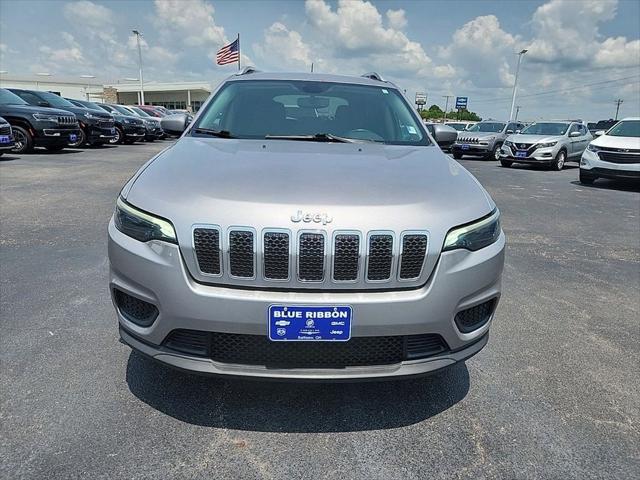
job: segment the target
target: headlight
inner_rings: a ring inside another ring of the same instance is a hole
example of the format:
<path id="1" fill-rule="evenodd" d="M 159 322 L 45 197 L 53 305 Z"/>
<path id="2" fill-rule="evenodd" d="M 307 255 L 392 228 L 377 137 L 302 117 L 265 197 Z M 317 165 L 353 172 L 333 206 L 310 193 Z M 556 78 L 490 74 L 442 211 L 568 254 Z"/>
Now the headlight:
<path id="1" fill-rule="evenodd" d="M 513 146 L 513 143 L 512 142 L 507 140 L 507 141 L 504 142 L 504 146 L 511 147 Z"/>
<path id="2" fill-rule="evenodd" d="M 555 146 L 558 142 L 557 141 L 553 141 L 553 142 L 542 143 L 538 143 L 536 147 L 539 148 L 547 148 Z"/>
<path id="3" fill-rule="evenodd" d="M 130 124 L 134 122 L 133 121 L 126 118 L 124 118 L 123 117 L 122 122 L 126 124 Z"/>
<path id="4" fill-rule="evenodd" d="M 167 220 L 153 216 L 137 209 L 127 203 L 119 197 L 116 204 L 116 208 L 114 218 L 116 228 L 124 234 L 142 242 L 146 242 L 152 240 L 160 240 L 177 244 L 177 239 L 173 225 Z"/>
<path id="5" fill-rule="evenodd" d="M 587 147 L 588 150 L 592 152 L 597 153 L 599 151 L 598 147 L 592 144 L 589 144 Z"/>
<path id="6" fill-rule="evenodd" d="M 52 114 L 48 114 L 36 113 L 32 115 L 36 120 L 43 121 L 48 121 L 58 123 L 58 115 Z"/>
<path id="7" fill-rule="evenodd" d="M 485 247 L 497 241 L 501 232 L 499 211 L 496 208 L 488 217 L 464 226 L 454 228 L 447 234 L 444 244 L 443 251 L 458 249 L 465 249 L 475 251 Z"/>

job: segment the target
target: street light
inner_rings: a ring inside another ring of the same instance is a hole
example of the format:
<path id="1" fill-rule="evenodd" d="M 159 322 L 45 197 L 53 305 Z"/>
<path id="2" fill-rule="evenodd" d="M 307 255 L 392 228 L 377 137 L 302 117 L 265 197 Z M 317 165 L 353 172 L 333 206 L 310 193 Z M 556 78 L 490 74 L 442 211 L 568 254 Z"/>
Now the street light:
<path id="1" fill-rule="evenodd" d="M 139 57 L 139 69 L 140 91 L 140 100 L 141 106 L 145 104 L 144 96 L 143 81 L 143 72 L 142 59 L 140 39 L 142 35 L 137 29 L 132 31 L 136 36 L 137 45 Z"/>
<path id="2" fill-rule="evenodd" d="M 518 54 L 518 60 L 517 64 L 514 84 L 512 98 L 511 109 L 509 119 L 510 121 L 513 120 L 514 111 L 516 98 L 516 94 L 518 82 L 519 72 L 520 67 L 523 55 L 529 51 L 526 49 L 522 49 Z"/>
<path id="3" fill-rule="evenodd" d="M 88 89 L 89 89 L 89 84 L 88 81 L 85 87 L 85 92 L 86 100 L 89 101 L 90 101 Z M 89 79 L 97 78 L 94 76 L 96 75 L 80 75 L 80 78 Z"/>

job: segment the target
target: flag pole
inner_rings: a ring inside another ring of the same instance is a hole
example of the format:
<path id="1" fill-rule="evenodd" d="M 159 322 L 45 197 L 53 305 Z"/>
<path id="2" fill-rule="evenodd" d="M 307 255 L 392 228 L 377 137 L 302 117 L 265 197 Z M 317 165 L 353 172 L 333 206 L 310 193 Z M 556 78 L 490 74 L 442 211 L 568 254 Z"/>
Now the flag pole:
<path id="1" fill-rule="evenodd" d="M 237 36 L 238 48 L 238 70 L 242 69 L 241 68 L 241 63 L 240 56 L 241 58 L 240 43 L 240 36 L 238 32 Z"/>

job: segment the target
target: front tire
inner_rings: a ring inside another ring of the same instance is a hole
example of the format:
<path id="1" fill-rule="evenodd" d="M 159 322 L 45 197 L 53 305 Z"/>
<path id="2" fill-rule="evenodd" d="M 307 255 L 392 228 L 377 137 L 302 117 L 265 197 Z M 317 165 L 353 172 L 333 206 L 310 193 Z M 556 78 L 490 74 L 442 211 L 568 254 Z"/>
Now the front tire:
<path id="1" fill-rule="evenodd" d="M 15 140 L 15 146 L 12 152 L 19 154 L 28 153 L 32 151 L 34 147 L 33 142 L 33 138 L 27 129 L 19 126 L 12 126 L 12 128 Z"/>
<path id="2" fill-rule="evenodd" d="M 513 164 L 514 162 L 509 160 L 501 159 L 500 160 L 501 166 L 506 168 L 510 168 Z"/>
<path id="3" fill-rule="evenodd" d="M 564 150 L 560 150 L 554 159 L 554 160 L 551 161 L 550 166 L 551 169 L 556 171 L 560 171 L 563 169 L 564 165 L 566 162 L 567 155 L 565 151 Z"/>
<path id="4" fill-rule="evenodd" d="M 492 160 L 499 161 L 500 159 L 500 154 L 501 144 L 496 144 L 491 152 L 487 157 L 488 160 Z"/>
<path id="5" fill-rule="evenodd" d="M 113 138 L 109 139 L 109 144 L 121 144 L 124 137 L 124 133 L 120 127 L 116 126 L 115 128 L 116 132 L 116 136 Z"/>
<path id="6" fill-rule="evenodd" d="M 589 185 L 593 184 L 597 177 L 596 177 L 582 169 L 580 169 L 579 174 L 579 180 L 581 184 Z"/>
<path id="7" fill-rule="evenodd" d="M 74 142 L 70 142 L 68 145 L 73 148 L 78 148 L 83 146 L 86 142 L 87 137 L 83 129 L 81 127 L 77 136 L 77 140 Z"/>
<path id="8" fill-rule="evenodd" d="M 453 158 L 457 160 L 458 160 L 462 159 L 463 155 L 461 153 L 453 151 Z"/>

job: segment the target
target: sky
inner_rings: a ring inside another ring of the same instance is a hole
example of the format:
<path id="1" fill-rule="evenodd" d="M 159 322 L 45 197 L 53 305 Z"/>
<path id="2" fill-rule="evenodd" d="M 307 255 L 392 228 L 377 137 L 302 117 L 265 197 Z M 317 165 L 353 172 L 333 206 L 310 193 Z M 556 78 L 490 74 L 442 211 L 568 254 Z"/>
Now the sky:
<path id="1" fill-rule="evenodd" d="M 133 0 L 0 0 L 0 68 L 7 78 L 28 76 L 38 72 L 50 72 L 52 79 L 80 79 L 80 75 L 95 75 L 97 80 L 110 83 L 138 77 L 138 59 L 133 28 L 143 32 L 144 81 L 207 81 L 215 85 L 238 69 L 236 65 L 215 66 L 215 51 L 240 34 L 243 65 L 252 65 L 263 71 L 309 71 L 313 62 L 314 71 L 355 75 L 373 71 L 399 85 L 412 100 L 417 91 L 428 94 L 428 103 L 445 107 L 445 95 L 469 97 L 468 108 L 485 118 L 508 119 L 518 51 L 528 49 L 522 60 L 518 91 L 519 118 L 525 120 L 571 118 L 594 120 L 614 117 L 616 99 L 623 99 L 620 116 L 640 116 L 640 1 L 636 0 L 466 0 L 462 1 L 418 0 L 285 0 Z"/>

